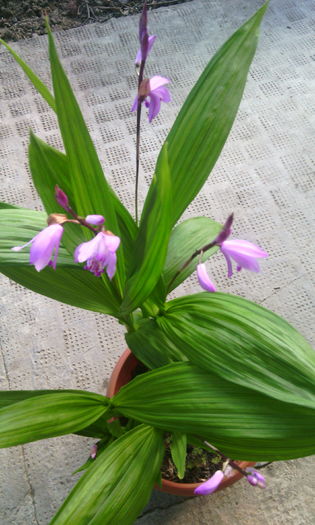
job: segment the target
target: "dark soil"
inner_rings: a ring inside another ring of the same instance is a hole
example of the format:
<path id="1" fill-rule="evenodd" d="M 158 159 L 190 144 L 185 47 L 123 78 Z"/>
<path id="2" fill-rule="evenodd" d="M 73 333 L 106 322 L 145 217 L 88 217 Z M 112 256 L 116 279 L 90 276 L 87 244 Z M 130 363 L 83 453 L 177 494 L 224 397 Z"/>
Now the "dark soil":
<path id="1" fill-rule="evenodd" d="M 184 479 L 178 479 L 176 468 L 172 460 L 169 448 L 167 448 L 161 470 L 162 476 L 165 479 L 176 482 L 183 483 L 198 483 L 203 482 L 210 478 L 214 473 L 222 467 L 222 459 L 215 454 L 208 452 L 202 449 L 196 448 L 189 446 L 186 461 L 186 469 Z"/>
<path id="2" fill-rule="evenodd" d="M 45 29 L 43 21 L 43 15 L 49 16 L 51 26 L 58 30 L 76 27 L 93 22 L 103 22 L 108 20 L 113 17 L 125 16 L 131 14 L 135 14 L 141 11 L 143 4 L 143 0 L 0 0 L 0 38 L 9 41 L 13 41 L 31 37 L 36 34 L 40 35 L 45 33 Z M 147 5 L 149 9 L 186 2 L 192 0 L 148 0 Z"/>

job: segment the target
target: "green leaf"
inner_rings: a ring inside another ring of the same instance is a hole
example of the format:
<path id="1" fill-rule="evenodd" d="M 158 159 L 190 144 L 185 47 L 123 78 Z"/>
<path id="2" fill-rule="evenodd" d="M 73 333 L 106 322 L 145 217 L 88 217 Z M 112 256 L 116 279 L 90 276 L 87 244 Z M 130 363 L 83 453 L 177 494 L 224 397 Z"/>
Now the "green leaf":
<path id="1" fill-rule="evenodd" d="M 187 220 L 176 226 L 173 230 L 170 237 L 165 264 L 162 275 L 164 281 L 167 285 L 167 294 L 171 291 L 187 278 L 196 269 L 197 259 L 193 260 L 174 280 L 175 275 L 194 252 L 213 240 L 221 230 L 223 226 L 211 219 L 206 217 L 196 217 Z M 215 247 L 202 254 L 202 261 L 205 261 L 219 249 Z"/>
<path id="2" fill-rule="evenodd" d="M 112 401 L 117 413 L 168 432 L 177 432 L 199 436 L 213 444 L 229 457 L 241 460 L 263 461 L 287 459 L 312 455 L 315 451 L 314 435 L 315 429 L 315 408 L 307 408 L 291 403 L 285 403 L 259 392 L 228 381 L 220 376 L 203 370 L 189 363 L 174 363 L 141 375 L 122 388 Z"/>
<path id="3" fill-rule="evenodd" d="M 141 425 L 130 431 L 113 443 L 96 458 L 94 462 L 83 475 L 49 525 L 85 525 L 89 524 L 98 525 L 112 525 L 116 523 L 120 525 L 132 525 L 140 512 L 149 499 L 154 483 L 159 471 L 164 453 L 164 448 L 162 435 L 151 427 Z"/>
<path id="4" fill-rule="evenodd" d="M 0 210 L 3 209 L 12 209 L 17 208 L 17 206 L 7 203 L 4 202 L 0 202 Z"/>
<path id="5" fill-rule="evenodd" d="M 105 216 L 107 229 L 120 237 L 120 233 L 116 214 L 113 193 L 105 178 L 101 165 L 78 104 L 66 75 L 59 60 L 51 32 L 48 29 L 50 63 L 56 104 L 56 110 L 60 129 L 69 165 L 71 185 L 74 197 L 75 210 L 79 215 L 84 216 L 91 214 L 100 214 Z M 116 275 L 114 281 L 117 285 L 120 293 L 125 280 L 125 273 L 124 262 L 121 248 L 118 254 Z M 91 238 L 91 232 L 85 231 L 86 238 Z"/>
<path id="6" fill-rule="evenodd" d="M 215 164 L 225 143 L 235 118 L 242 97 L 249 68 L 256 50 L 259 26 L 267 7 L 267 2 L 261 9 L 230 37 L 228 41 L 219 49 L 206 68 L 188 96 L 166 140 L 169 147 L 169 155 L 170 171 L 173 194 L 172 219 L 174 225 L 193 198 L 197 195 Z M 158 167 L 162 161 L 161 153 L 157 162 Z"/>
<path id="7" fill-rule="evenodd" d="M 69 199 L 70 204 L 75 209 L 75 198 L 71 186 L 70 169 L 68 160 L 66 155 L 50 146 L 31 133 L 30 137 L 29 156 L 30 167 L 34 184 L 48 214 L 56 212 L 64 213 L 64 210 L 56 203 L 54 189 L 56 184 L 66 193 Z M 114 193 L 112 189 L 110 189 L 119 227 L 121 240 L 122 249 L 124 252 L 127 268 L 132 259 L 133 247 L 133 243 L 137 233 L 137 226 L 129 213 Z M 76 246 L 85 240 L 82 230 L 75 225 L 67 224 L 67 230 L 64 236 L 64 243 L 71 253 Z"/>
<path id="8" fill-rule="evenodd" d="M 4 40 L 0 39 L 0 43 L 3 44 L 13 57 L 20 66 L 31 82 L 35 88 L 54 111 L 55 109 L 55 102 L 53 97 L 49 90 L 33 71 L 22 59 Z"/>
<path id="9" fill-rule="evenodd" d="M 18 391 L 0 391 L 0 408 L 2 408 L 13 404 L 33 397 L 37 397 L 42 395 L 53 394 L 58 393 L 56 394 L 65 393 L 75 394 L 78 392 L 75 390 L 30 390 L 32 391 L 24 390 Z M 90 437 L 101 438 L 108 434 L 106 418 L 102 417 L 97 420 L 87 427 L 75 433 L 79 435 L 82 435 Z"/>
<path id="10" fill-rule="evenodd" d="M 315 402 L 315 353 L 304 338 L 287 322 L 272 312 L 241 297 L 220 293 L 209 293 L 205 292 L 180 298 L 170 302 L 165 316 L 157 318 L 157 323 L 165 333 L 168 339 L 184 353 L 190 361 L 204 369 L 215 372 L 228 380 L 266 394 L 280 400 L 313 407 Z"/>
<path id="11" fill-rule="evenodd" d="M 118 315 L 119 302 L 109 286 L 108 281 L 99 279 L 82 268 L 79 264 L 75 264 L 72 258 L 61 244 L 58 255 L 57 270 L 47 267 L 38 273 L 29 263 L 29 248 L 18 252 L 13 252 L 11 247 L 23 245 L 33 238 L 38 232 L 47 226 L 46 213 L 20 208 L 1 209 L 0 216 L 0 226 L 2 234 L 0 240 L 0 272 L 22 285 L 38 293 L 71 305 L 116 316 Z"/>
<path id="12" fill-rule="evenodd" d="M 172 459 L 176 467 L 179 479 L 183 479 L 185 474 L 186 459 L 187 451 L 187 435 L 182 433 L 177 432 L 173 432 L 171 439 L 170 446 L 171 453 Z"/>
<path id="13" fill-rule="evenodd" d="M 106 397 L 88 392 L 78 391 L 70 393 L 61 391 L 50 394 L 41 395 L 23 400 L 0 409 L 0 448 L 9 447 L 29 442 L 76 432 L 86 427 L 91 424 L 107 411 L 108 407 L 108 401 Z"/>
<path id="14" fill-rule="evenodd" d="M 154 177 L 151 185 L 154 189 L 150 208 L 146 208 L 146 203 L 141 219 L 139 231 L 134 247 L 134 253 L 136 254 L 135 265 L 130 277 L 127 279 L 123 302 L 121 308 L 123 314 L 128 313 L 135 309 L 145 301 L 153 290 L 160 278 L 160 276 L 165 260 L 170 232 L 170 213 L 172 205 L 172 200 L 167 153 L 167 144 L 163 148 L 162 159 L 157 173 Z"/>
<path id="15" fill-rule="evenodd" d="M 144 319 L 141 322 L 137 330 L 125 334 L 125 338 L 128 346 L 136 357 L 141 362 L 150 369 L 160 367 L 175 361 L 183 361 L 188 360 L 183 353 L 168 339 L 166 335 L 157 325 L 155 320 L 151 319 Z"/>
<path id="16" fill-rule="evenodd" d="M 29 161 L 33 182 L 48 215 L 52 213 L 60 213 L 65 214 L 65 210 L 57 204 L 55 197 L 55 186 L 58 185 L 67 195 L 72 206 L 74 198 L 71 186 L 69 170 L 69 164 L 66 155 L 49 146 L 31 132 L 30 136 L 29 155 Z M 78 225 L 67 223 L 63 237 L 63 244 L 68 250 L 73 255 L 75 247 L 86 240 L 83 232 L 83 228 Z"/>

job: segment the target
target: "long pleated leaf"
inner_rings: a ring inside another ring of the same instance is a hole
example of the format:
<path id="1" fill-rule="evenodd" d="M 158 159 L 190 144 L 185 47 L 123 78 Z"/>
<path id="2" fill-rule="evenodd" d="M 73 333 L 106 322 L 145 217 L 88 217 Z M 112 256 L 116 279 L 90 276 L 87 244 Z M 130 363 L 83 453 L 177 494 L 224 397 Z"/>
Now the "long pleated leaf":
<path id="1" fill-rule="evenodd" d="M 141 375 L 124 387 L 120 391 L 112 400 L 117 412 L 141 422 L 169 432 L 173 431 L 195 435 L 207 440 L 216 446 L 228 456 L 237 459 L 258 461 L 288 459 L 310 455 L 315 452 L 314 434 L 315 430 L 315 406 L 313 409 L 279 401 L 260 392 L 233 383 L 215 374 L 203 370 L 189 363 L 174 363 Z"/>
<path id="2" fill-rule="evenodd" d="M 315 403 L 315 352 L 303 337 L 288 323 L 276 314 L 241 297 L 220 293 L 209 293 L 205 292 L 180 298 L 170 302 L 165 316 L 157 318 L 157 322 L 169 340 L 185 354 L 189 360 L 204 369 L 215 372 L 230 381 L 256 390 L 283 401 L 314 407 Z"/>
<path id="3" fill-rule="evenodd" d="M 141 424 L 117 440 L 101 453 L 81 478 L 49 525 L 114 525 L 132 525 L 149 498 L 160 468 L 164 451 L 163 439 L 161 433 L 150 427 Z"/>
<path id="4" fill-rule="evenodd" d="M 130 276 L 126 283 L 124 295 L 124 300 L 121 307 L 122 313 L 128 313 L 136 308 L 147 299 L 159 280 L 164 265 L 170 232 L 170 216 L 172 204 L 172 194 L 169 175 L 169 171 L 167 151 L 167 144 L 163 149 L 162 160 L 158 171 L 152 182 L 154 189 L 154 196 L 152 200 L 152 207 L 144 212 L 141 219 L 138 236 L 135 242 L 134 249 L 136 256 L 134 266 Z"/>
<path id="5" fill-rule="evenodd" d="M 65 213 L 64 211 L 56 202 L 54 192 L 55 185 L 57 185 L 67 194 L 71 206 L 75 209 L 75 198 L 71 183 L 71 178 L 69 162 L 67 156 L 63 153 L 53 148 L 31 133 L 29 151 L 29 160 L 33 181 L 45 208 L 48 214 L 55 212 Z M 133 250 L 133 242 L 137 233 L 137 228 L 135 223 L 128 211 L 122 204 L 111 189 L 113 203 L 115 208 L 121 239 L 121 247 L 124 252 L 127 268 L 132 255 Z M 76 226 L 70 224 L 66 226 L 70 232 L 65 232 L 64 245 L 73 253 L 74 247 L 85 240 L 82 230 Z"/>
<path id="6" fill-rule="evenodd" d="M 11 390 L 7 391 L 0 391 L 0 409 L 27 399 L 44 395 L 51 394 L 57 394 L 64 393 L 77 394 L 78 390 L 19 390 L 17 391 Z M 90 437 L 101 438 L 108 434 L 107 426 L 106 417 L 101 417 L 95 421 L 84 428 L 74 433 L 81 435 Z"/>
<path id="7" fill-rule="evenodd" d="M 53 393 L 31 397 L 0 409 L 0 448 L 8 447 L 42 439 L 73 433 L 87 427 L 108 411 L 108 400 L 103 396 L 87 392 L 79 391 L 70 393 L 61 391 Z"/>
<path id="8" fill-rule="evenodd" d="M 165 265 L 163 271 L 162 276 L 165 283 L 167 294 L 171 291 L 187 278 L 190 274 L 194 272 L 199 259 L 195 259 L 183 270 L 178 275 L 178 272 L 184 264 L 196 250 L 201 248 L 212 241 L 220 231 L 222 227 L 220 224 L 209 218 L 205 217 L 196 217 L 187 220 L 176 226 L 173 230 L 170 237 Z M 205 261 L 219 249 L 215 247 L 202 254 L 201 260 Z"/>
<path id="9" fill-rule="evenodd" d="M 0 240 L 0 272 L 22 285 L 38 293 L 71 305 L 117 316 L 119 309 L 119 301 L 106 282 L 86 271 L 79 265 L 74 263 L 73 259 L 61 244 L 59 251 L 56 271 L 49 266 L 38 272 L 29 263 L 29 247 L 19 252 L 12 252 L 11 247 L 23 245 L 29 241 L 41 230 L 47 226 L 46 213 L 20 208 L 5 208 L 0 211 L 0 226 L 2 234 Z"/>
<path id="10" fill-rule="evenodd" d="M 262 8 L 228 39 L 211 60 L 187 98 L 166 140 L 169 146 L 169 153 L 170 171 L 174 197 L 172 212 L 172 224 L 176 222 L 188 205 L 200 190 L 217 160 L 224 145 L 234 121 L 243 93 L 247 76 L 257 45 L 259 27 L 268 4 L 264 4 Z M 157 166 L 162 161 L 159 156 Z"/>
<path id="11" fill-rule="evenodd" d="M 167 337 L 165 333 L 160 330 L 153 319 L 144 319 L 137 330 L 125 334 L 125 338 L 128 346 L 140 362 L 150 369 L 157 368 L 168 364 L 172 362 L 180 361 L 184 361 L 188 359 Z"/>
<path id="12" fill-rule="evenodd" d="M 55 103 L 54 98 L 47 87 L 45 85 L 34 72 L 23 60 L 4 40 L 0 39 L 0 43 L 6 47 L 6 48 L 20 66 L 31 82 L 35 88 L 54 111 L 55 111 Z"/>
<path id="13" fill-rule="evenodd" d="M 120 233 L 111 189 L 107 182 L 94 146 L 83 118 L 82 114 L 64 70 L 59 60 L 52 35 L 50 30 L 48 30 L 50 62 L 58 121 L 69 165 L 70 177 L 76 212 L 80 215 L 98 214 L 106 216 L 106 228 L 119 236 Z M 117 267 L 114 283 L 118 285 L 118 289 L 121 293 L 125 278 L 125 270 L 121 247 L 118 252 Z M 85 233 L 88 238 L 92 237 L 87 229 Z"/>

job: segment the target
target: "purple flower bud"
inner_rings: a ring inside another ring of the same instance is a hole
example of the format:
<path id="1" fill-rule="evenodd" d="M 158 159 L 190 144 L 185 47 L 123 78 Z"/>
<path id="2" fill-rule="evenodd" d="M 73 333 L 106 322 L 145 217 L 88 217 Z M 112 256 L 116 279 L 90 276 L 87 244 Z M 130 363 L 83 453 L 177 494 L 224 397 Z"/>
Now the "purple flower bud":
<path id="1" fill-rule="evenodd" d="M 261 473 L 256 470 L 253 469 L 253 468 L 249 468 L 245 470 L 250 473 L 246 478 L 249 483 L 253 486 L 257 486 L 260 488 L 265 488 L 266 486 L 266 482 L 265 478 Z"/>
<path id="2" fill-rule="evenodd" d="M 89 271 L 96 276 L 100 276 L 106 270 L 107 274 L 110 279 L 114 276 L 116 269 L 116 252 L 120 243 L 120 238 L 109 232 L 100 232 L 91 240 L 80 244 L 75 250 L 74 257 L 75 262 L 86 262 L 84 269 Z"/>
<path id="3" fill-rule="evenodd" d="M 55 188 L 55 198 L 57 202 L 60 206 L 66 210 L 68 210 L 69 206 L 69 203 L 67 195 L 56 185 Z"/>
<path id="4" fill-rule="evenodd" d="M 14 251 L 19 251 L 31 244 L 30 255 L 30 264 L 33 264 L 35 268 L 38 272 L 49 265 L 56 269 L 56 265 L 59 247 L 64 228 L 59 224 L 51 224 L 40 232 L 27 243 L 25 245 L 11 248 Z"/>
<path id="5" fill-rule="evenodd" d="M 258 258 L 265 258 L 269 255 L 258 246 L 254 244 L 244 240 L 233 239 L 235 240 L 226 240 L 220 245 L 221 251 L 225 257 L 227 263 L 228 269 L 228 277 L 231 277 L 233 273 L 232 266 L 232 258 L 237 264 L 237 272 L 244 268 L 251 271 L 258 272 L 260 271 L 259 265 L 257 261 Z"/>
<path id="6" fill-rule="evenodd" d="M 104 224 L 105 220 L 103 216 L 101 215 L 87 215 L 85 219 L 88 224 L 95 225 L 100 225 Z"/>
<path id="7" fill-rule="evenodd" d="M 204 263 L 199 263 L 197 266 L 197 275 L 200 286 L 205 290 L 211 292 L 215 292 L 216 288 L 212 281 L 210 279 L 207 273 L 206 267 Z"/>
<path id="8" fill-rule="evenodd" d="M 160 111 L 161 101 L 165 102 L 169 102 L 171 99 L 168 89 L 163 86 L 171 81 L 165 77 L 159 76 L 155 76 L 150 79 L 143 80 L 140 86 L 139 94 L 137 95 L 131 108 L 131 112 L 136 111 L 140 99 L 140 103 L 144 103 L 149 108 L 148 115 L 149 122 L 151 122 L 153 118 L 155 118 Z"/>
<path id="9" fill-rule="evenodd" d="M 224 477 L 224 475 L 223 471 L 219 470 L 215 472 L 215 473 L 212 477 L 205 482 L 200 485 L 194 490 L 194 494 L 197 495 L 207 495 L 212 493 L 217 489 Z"/>
<path id="10" fill-rule="evenodd" d="M 156 35 L 150 35 L 152 36 L 148 36 L 148 40 L 147 49 L 146 55 L 144 60 L 146 59 L 148 55 L 151 50 L 156 39 Z M 138 65 L 140 65 L 143 58 L 142 50 L 141 46 L 137 53 L 135 60 L 135 64 Z"/>

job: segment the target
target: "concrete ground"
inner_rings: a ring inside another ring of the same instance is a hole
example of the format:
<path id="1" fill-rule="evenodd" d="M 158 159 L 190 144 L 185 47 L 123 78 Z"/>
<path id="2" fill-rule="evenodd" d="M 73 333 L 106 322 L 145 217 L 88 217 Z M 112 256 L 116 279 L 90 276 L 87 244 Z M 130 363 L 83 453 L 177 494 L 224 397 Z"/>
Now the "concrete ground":
<path id="1" fill-rule="evenodd" d="M 224 263 L 219 256 L 211 261 L 211 274 L 221 290 L 241 295 L 263 304 L 292 322 L 309 340 L 314 342 L 314 255 L 313 246 L 314 204 L 314 25 L 315 13 L 313 0 L 271 0 L 261 33 L 259 48 L 252 67 L 237 120 L 221 157 L 204 189 L 191 205 L 184 216 L 205 215 L 223 221 L 232 210 L 235 214 L 235 236 L 256 242 L 269 252 L 270 258 L 263 263 L 263 272 L 259 275 L 243 272 L 227 282 Z M 24 289 L 3 277 L 1 281 L 2 307 L 0 389 L 77 388 L 103 393 L 115 362 L 125 347 L 122 330 L 112 319 L 57 303 Z M 135 155 L 135 118 L 129 107 L 137 89 L 133 63 L 137 47 L 137 17 L 127 17 L 56 34 L 58 48 L 84 113 L 109 180 L 132 211 Z M 143 124 L 140 195 L 143 200 L 153 170 L 157 153 L 187 93 L 218 46 L 262 4 L 260 0 L 194 0 L 189 3 L 150 12 L 150 34 L 158 34 L 148 69 L 149 74 L 160 74 L 171 78 L 172 103 L 165 105 L 153 125 Z M 148 507 L 137 521 L 138 525 L 158 525 L 163 524 L 212 525 L 314 525 L 314 458 L 272 464 L 266 471 L 268 487 L 263 491 L 249 487 L 245 480 L 214 496 L 187 500 L 155 493 Z M 1 525 L 46 525 L 78 477 L 70 475 L 86 458 L 93 440 L 70 436 L 1 451 L 0 490 Z M 30 180 L 26 157 L 29 128 L 56 147 L 62 148 L 55 117 L 29 84 L 18 67 L 4 49 L 0 49 L 0 182 L 0 200 L 40 210 L 41 205 Z M 43 79 L 49 83 L 46 36 L 14 43 L 15 48 Z M 177 293 L 198 291 L 194 275 Z"/>

